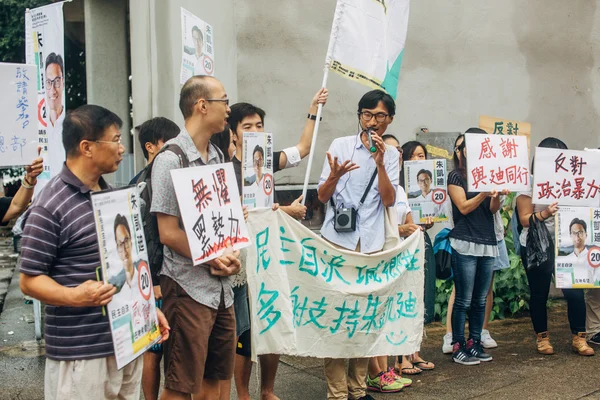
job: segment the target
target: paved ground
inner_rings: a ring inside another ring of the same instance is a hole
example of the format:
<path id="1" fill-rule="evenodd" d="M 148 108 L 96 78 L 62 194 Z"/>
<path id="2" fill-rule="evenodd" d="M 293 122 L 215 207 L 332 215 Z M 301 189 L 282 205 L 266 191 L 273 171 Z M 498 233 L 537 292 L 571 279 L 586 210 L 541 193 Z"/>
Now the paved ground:
<path id="1" fill-rule="evenodd" d="M 494 361 L 477 366 L 469 367 L 453 364 L 448 357 L 441 353 L 441 340 L 445 330 L 441 324 L 433 324 L 428 327 L 422 353 L 423 357 L 436 363 L 436 370 L 416 376 L 414 385 L 397 394 L 373 395 L 376 399 L 402 399 L 408 396 L 412 399 L 472 399 L 476 398 L 497 399 L 600 399 L 600 356 L 584 358 L 571 352 L 565 303 L 559 302 L 550 314 L 550 331 L 557 354 L 553 356 L 541 356 L 535 351 L 534 341 L 529 318 L 523 318 L 492 322 L 490 329 L 500 347 L 493 351 Z M 5 309 L 0 318 L 0 399 L 43 399 L 43 348 L 35 340 L 32 320 L 32 306 L 25 304 L 18 288 L 18 279 L 13 279 L 6 301 Z M 276 392 L 282 400 L 324 399 L 326 391 L 321 360 L 306 358 L 282 357 L 276 385 Z M 254 394 L 253 398 L 257 398 L 257 379 L 253 376 L 251 385 Z"/>

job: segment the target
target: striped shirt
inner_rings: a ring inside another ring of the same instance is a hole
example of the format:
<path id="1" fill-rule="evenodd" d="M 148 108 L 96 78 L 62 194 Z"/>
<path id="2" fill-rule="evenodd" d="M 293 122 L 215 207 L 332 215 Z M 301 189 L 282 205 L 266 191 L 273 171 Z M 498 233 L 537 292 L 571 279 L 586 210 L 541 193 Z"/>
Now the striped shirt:
<path id="1" fill-rule="evenodd" d="M 33 203 L 26 217 L 22 239 L 21 272 L 30 276 L 47 275 L 61 285 L 68 287 L 74 287 L 88 280 L 97 280 L 96 270 L 101 264 L 89 187 L 85 186 L 64 164 L 62 171 L 50 181 Z M 46 305 L 44 330 L 46 345 L 46 354 L 49 359 L 63 361 L 101 358 L 113 355 L 114 351 L 108 317 L 102 315 L 102 307 L 61 307 Z M 99 183 L 102 189 L 110 188 L 102 178 Z"/>

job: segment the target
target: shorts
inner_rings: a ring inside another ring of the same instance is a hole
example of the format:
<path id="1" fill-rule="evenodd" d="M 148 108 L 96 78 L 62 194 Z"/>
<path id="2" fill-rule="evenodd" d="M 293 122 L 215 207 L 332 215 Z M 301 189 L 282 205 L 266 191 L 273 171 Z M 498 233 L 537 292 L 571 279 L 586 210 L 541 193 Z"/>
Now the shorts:
<path id="1" fill-rule="evenodd" d="M 164 363 L 165 387 L 172 390 L 188 394 L 199 393 L 203 378 L 214 380 L 228 380 L 232 378 L 236 344 L 235 318 L 233 306 L 226 308 L 224 304 L 224 296 L 222 291 L 220 304 L 218 309 L 213 309 L 199 303 L 190 297 L 181 286 L 167 276 L 162 276 L 160 283 L 163 296 L 163 311 L 171 327 L 170 337 L 164 345 Z"/>
<path id="2" fill-rule="evenodd" d="M 493 267 L 493 271 L 498 271 L 504 269 L 510 268 L 510 262 L 505 241 L 506 240 L 502 239 L 498 242 L 497 246 L 499 254 L 497 258 L 495 259 Z"/>
<path id="3" fill-rule="evenodd" d="M 234 298 L 234 305 L 236 324 L 236 335 L 238 338 L 245 332 L 250 329 L 250 319 L 249 312 L 248 297 L 247 293 L 248 287 L 246 283 L 245 285 L 236 287 L 233 288 Z"/>
<path id="4" fill-rule="evenodd" d="M 237 343 L 236 354 L 244 357 L 251 358 L 251 331 L 252 330 L 248 329 L 240 336 Z"/>
<path id="5" fill-rule="evenodd" d="M 162 354 L 163 350 L 163 348 L 162 344 L 155 344 L 147 351 L 157 354 Z M 162 309 L 162 299 L 157 299 L 159 300 L 155 300 L 155 304 L 157 309 Z"/>

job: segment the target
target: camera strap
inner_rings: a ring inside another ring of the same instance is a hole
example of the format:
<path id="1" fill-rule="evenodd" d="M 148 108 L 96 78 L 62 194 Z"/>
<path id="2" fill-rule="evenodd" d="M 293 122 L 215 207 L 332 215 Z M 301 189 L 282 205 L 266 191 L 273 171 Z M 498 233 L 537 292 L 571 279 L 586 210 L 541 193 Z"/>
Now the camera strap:
<path id="1" fill-rule="evenodd" d="M 376 177 L 378 172 L 377 168 L 376 168 L 363 195 L 361 199 L 357 208 L 363 205 L 368 193 L 372 186 Z M 333 195 L 330 199 L 330 203 L 333 208 L 337 207 L 336 206 L 333 200 Z"/>

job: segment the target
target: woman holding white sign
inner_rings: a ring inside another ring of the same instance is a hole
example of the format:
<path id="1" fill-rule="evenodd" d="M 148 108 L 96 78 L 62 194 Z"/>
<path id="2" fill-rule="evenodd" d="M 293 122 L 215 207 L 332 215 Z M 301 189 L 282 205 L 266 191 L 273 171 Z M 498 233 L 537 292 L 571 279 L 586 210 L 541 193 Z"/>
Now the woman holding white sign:
<path id="1" fill-rule="evenodd" d="M 554 272 L 554 256 L 549 256 L 547 262 L 532 268 L 528 267 L 527 242 L 530 223 L 530 218 L 545 222 L 553 242 L 546 248 L 549 255 L 555 252 L 554 243 L 555 239 L 555 220 L 554 216 L 558 210 L 558 202 L 547 205 L 532 204 L 532 192 L 520 194 L 517 199 L 517 210 L 520 224 L 523 228 L 520 234 L 519 241 L 521 245 L 521 256 L 526 272 L 531 293 L 530 304 L 531 317 L 534 330 L 537 335 L 536 345 L 538 353 L 547 355 L 554 354 L 554 350 L 551 344 L 547 326 L 547 303 L 550 286 Z M 573 336 L 572 349 L 580 355 L 589 356 L 594 355 L 594 351 L 586 342 L 585 324 L 586 320 L 586 309 L 583 289 L 561 289 L 568 304 L 568 318 Z M 567 149 L 566 144 L 560 140 L 552 137 L 548 137 L 541 141 L 538 147 L 561 149 Z M 570 229 L 571 234 L 579 234 L 578 230 Z M 532 161 L 532 174 L 534 171 L 534 165 Z"/>
<path id="2" fill-rule="evenodd" d="M 498 255 L 498 251 L 494 225 L 494 215 L 500 208 L 499 194 L 495 191 L 478 193 L 467 191 L 466 162 L 467 158 L 464 135 L 460 135 L 455 142 L 455 150 L 453 156 L 455 168 L 448 176 L 448 189 L 453 211 L 454 227 L 449 236 L 452 249 L 452 266 L 456 291 L 456 295 L 452 317 L 452 327 L 453 361 L 463 365 L 476 365 L 483 361 L 492 361 L 492 356 L 484 351 L 481 341 L 481 336 L 484 320 L 487 293 L 491 283 L 494 260 Z M 469 309 L 469 340 L 465 340 L 465 325 L 467 309 Z M 481 133 L 470 128 L 466 133 Z"/>

